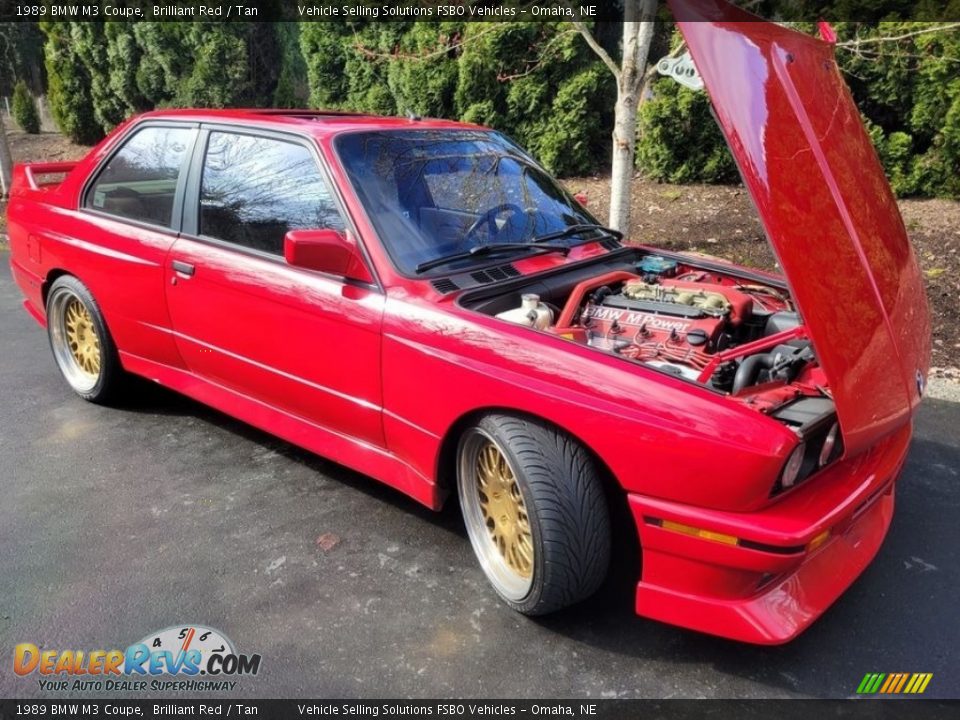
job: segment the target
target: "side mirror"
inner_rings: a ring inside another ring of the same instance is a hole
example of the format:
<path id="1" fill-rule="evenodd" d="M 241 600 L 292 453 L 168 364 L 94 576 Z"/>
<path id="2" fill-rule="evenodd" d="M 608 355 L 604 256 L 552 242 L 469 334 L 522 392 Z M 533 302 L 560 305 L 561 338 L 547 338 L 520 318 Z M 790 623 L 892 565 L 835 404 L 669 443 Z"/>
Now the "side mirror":
<path id="1" fill-rule="evenodd" d="M 349 279 L 371 283 L 373 279 L 357 245 L 343 233 L 332 229 L 291 230 L 284 236 L 284 255 L 286 262 L 292 266 L 333 274 Z"/>
<path id="2" fill-rule="evenodd" d="M 588 203 L 588 195 L 584 192 L 580 192 L 573 195 L 574 199 L 583 207 L 587 207 Z"/>

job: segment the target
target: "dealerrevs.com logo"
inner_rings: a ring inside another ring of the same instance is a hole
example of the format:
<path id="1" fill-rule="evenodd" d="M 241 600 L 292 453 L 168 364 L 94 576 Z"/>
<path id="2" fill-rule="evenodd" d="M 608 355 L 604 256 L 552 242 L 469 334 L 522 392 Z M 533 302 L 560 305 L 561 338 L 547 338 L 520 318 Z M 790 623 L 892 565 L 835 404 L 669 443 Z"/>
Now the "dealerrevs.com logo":
<path id="1" fill-rule="evenodd" d="M 54 691 L 94 690 L 99 691 L 177 691 L 226 691 L 233 690 L 237 684 L 233 677 L 258 674 L 262 656 L 237 653 L 232 642 L 222 633 L 214 629 L 198 625 L 171 626 L 150 635 L 122 650 L 72 650 L 42 649 L 34 643 L 19 643 L 14 650 L 14 673 L 23 677 L 36 675 L 41 690 Z"/>

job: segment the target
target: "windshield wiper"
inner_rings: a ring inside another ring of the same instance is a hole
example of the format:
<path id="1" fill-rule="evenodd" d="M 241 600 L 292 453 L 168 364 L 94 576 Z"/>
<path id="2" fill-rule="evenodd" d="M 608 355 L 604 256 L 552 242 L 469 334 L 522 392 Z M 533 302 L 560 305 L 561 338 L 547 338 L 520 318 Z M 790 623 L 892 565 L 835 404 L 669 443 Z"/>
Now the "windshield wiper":
<path id="1" fill-rule="evenodd" d="M 415 272 L 419 274 L 428 270 L 448 263 L 502 252 L 533 251 L 540 253 L 547 252 L 559 252 L 565 255 L 569 254 L 570 248 L 565 245 L 557 245 L 545 244 L 550 238 L 534 240 L 538 244 L 526 243 L 507 243 L 478 245 L 468 251 L 455 253 L 420 263 L 415 267 Z"/>
<path id="2" fill-rule="evenodd" d="M 618 240 L 622 240 L 623 234 L 616 230 L 597 224 L 578 224 L 567 227 L 562 230 L 535 237 L 531 242 L 537 244 L 567 237 L 585 232 L 591 230 L 599 230 L 607 237 L 612 237 Z"/>

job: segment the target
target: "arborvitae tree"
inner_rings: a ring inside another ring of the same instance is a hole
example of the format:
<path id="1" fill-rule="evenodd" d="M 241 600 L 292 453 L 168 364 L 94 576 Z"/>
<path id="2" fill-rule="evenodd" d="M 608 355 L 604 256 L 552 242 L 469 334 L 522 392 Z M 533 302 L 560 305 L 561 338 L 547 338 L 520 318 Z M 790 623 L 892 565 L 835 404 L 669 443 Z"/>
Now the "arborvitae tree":
<path id="1" fill-rule="evenodd" d="M 12 107 L 12 115 L 19 126 L 25 133 L 36 134 L 40 132 L 40 120 L 33 97 L 24 81 L 20 80 L 14 87 Z"/>
<path id="2" fill-rule="evenodd" d="M 103 129 L 96 121 L 90 92 L 91 82 L 89 75 L 75 47 L 71 31 L 78 23 L 45 21 L 40 24 L 46 38 L 44 50 L 48 82 L 48 97 L 51 113 L 61 131 L 73 141 L 82 144 L 93 144 L 103 137 Z"/>
<path id="3" fill-rule="evenodd" d="M 74 22 L 71 29 L 72 52 L 83 66 L 89 79 L 89 91 L 94 118 L 102 133 L 105 134 L 131 114 L 136 109 L 126 103 L 122 95 L 118 94 L 111 80 L 115 66 L 123 71 L 125 63 L 123 58 L 118 58 L 110 52 L 107 31 L 107 27 L 116 23 L 94 22 Z"/>
<path id="4" fill-rule="evenodd" d="M 238 23 L 189 23 L 185 39 L 192 62 L 179 83 L 179 88 L 173 99 L 173 104 L 183 107 L 204 107 L 221 108 L 249 103 L 249 78 L 247 44 L 251 25 Z"/>
<path id="5" fill-rule="evenodd" d="M 301 108 L 308 106 L 309 88 L 307 80 L 307 68 L 300 47 L 300 24 L 293 22 L 280 22 L 275 24 L 275 36 L 278 47 L 280 67 L 273 98 L 273 106 L 280 108 Z"/>
<path id="6" fill-rule="evenodd" d="M 320 108 L 340 108 L 346 101 L 350 84 L 346 71 L 347 57 L 349 53 L 349 40 L 353 35 L 354 30 L 362 28 L 362 23 L 347 23 L 307 22 L 300 25 L 300 47 L 306 66 L 309 91 L 308 101 L 311 107 Z"/>
<path id="7" fill-rule="evenodd" d="M 153 105 L 143 94 L 137 84 L 137 72 L 143 60 L 143 51 L 138 42 L 134 30 L 136 23 L 108 22 L 105 27 L 106 54 L 108 78 L 106 85 L 117 100 L 123 114 L 127 116 L 152 109 Z"/>
<path id="8" fill-rule="evenodd" d="M 463 120 L 485 124 L 506 132 L 527 148 L 552 171 L 566 175 L 594 171 L 608 162 L 615 90 L 613 78 L 605 75 L 603 66 L 568 23 L 510 23 L 493 24 L 468 23 L 463 36 L 454 101 L 457 115 Z"/>
<path id="9" fill-rule="evenodd" d="M 721 132 L 712 115 L 709 101 L 705 93 L 690 91 L 669 78 L 659 78 L 652 86 L 653 97 L 641 104 L 639 122 L 639 137 L 636 150 L 637 164 L 648 177 L 671 183 L 709 182 L 720 183 L 737 182 L 738 171 Z"/>
<path id="10" fill-rule="evenodd" d="M 464 23 L 415 22 L 405 27 L 396 23 L 380 25 L 376 48 L 371 49 L 384 66 L 387 84 L 398 112 L 405 114 L 411 113 L 426 117 L 456 117 L 454 98 L 458 77 L 458 60 Z"/>
<path id="11" fill-rule="evenodd" d="M 165 22 L 139 22 L 133 24 L 133 33 L 137 46 L 140 50 L 140 60 L 135 72 L 135 83 L 137 92 L 153 107 L 169 105 L 178 92 L 180 84 L 194 61 L 189 54 L 189 45 L 186 37 L 191 23 Z"/>

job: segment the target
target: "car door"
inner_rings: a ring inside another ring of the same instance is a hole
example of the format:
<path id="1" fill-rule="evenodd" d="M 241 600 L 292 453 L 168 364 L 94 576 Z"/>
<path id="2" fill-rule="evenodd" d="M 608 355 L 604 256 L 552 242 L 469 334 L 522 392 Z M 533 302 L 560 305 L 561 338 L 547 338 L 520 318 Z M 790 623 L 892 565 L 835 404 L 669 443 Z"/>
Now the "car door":
<path id="1" fill-rule="evenodd" d="M 70 225 L 70 236 L 59 236 L 62 266 L 74 268 L 94 295 L 108 321 L 111 333 L 123 356 L 134 356 L 176 367 L 183 366 L 173 338 L 165 300 L 165 259 L 177 236 L 188 166 L 198 130 L 198 125 L 151 121 L 132 128 L 98 169 L 84 190 L 75 222 Z M 66 253 L 77 253 L 75 259 Z"/>
<path id="2" fill-rule="evenodd" d="M 177 343 L 186 364 L 195 375 L 340 434 L 382 447 L 380 361 L 381 330 L 384 296 L 377 287 L 287 265 L 283 257 L 283 237 L 289 230 L 331 228 L 348 232 L 347 222 L 312 141 L 291 135 L 218 127 L 203 128 L 192 163 L 182 233 L 169 254 L 167 298 Z"/>

